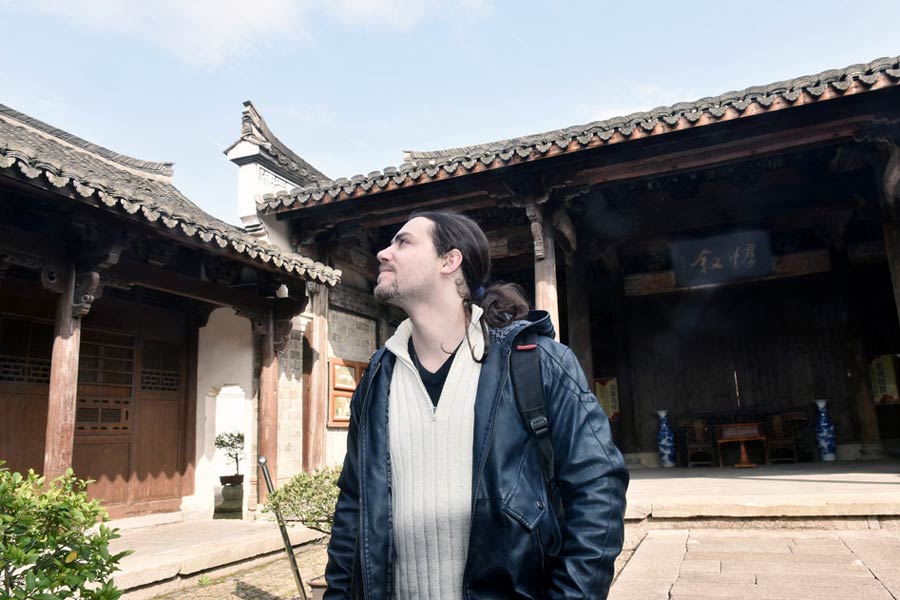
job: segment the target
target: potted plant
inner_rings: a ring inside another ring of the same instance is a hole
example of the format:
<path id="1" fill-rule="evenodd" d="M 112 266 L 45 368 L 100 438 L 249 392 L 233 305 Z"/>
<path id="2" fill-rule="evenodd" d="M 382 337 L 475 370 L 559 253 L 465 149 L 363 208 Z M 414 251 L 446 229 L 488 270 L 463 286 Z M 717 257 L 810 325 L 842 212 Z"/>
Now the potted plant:
<path id="1" fill-rule="evenodd" d="M 239 432 L 226 433 L 218 434 L 215 439 L 215 448 L 224 450 L 227 456 L 234 461 L 235 467 L 235 475 L 220 476 L 220 481 L 223 486 L 232 485 L 241 485 L 243 481 L 243 476 L 239 472 L 239 464 L 240 458 L 244 449 L 244 434 Z"/>

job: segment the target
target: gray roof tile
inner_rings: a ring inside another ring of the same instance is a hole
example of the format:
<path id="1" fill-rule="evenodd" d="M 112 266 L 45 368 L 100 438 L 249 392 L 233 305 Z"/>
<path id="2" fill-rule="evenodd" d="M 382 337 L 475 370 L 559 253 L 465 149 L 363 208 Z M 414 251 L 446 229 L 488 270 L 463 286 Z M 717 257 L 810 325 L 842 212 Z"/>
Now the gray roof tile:
<path id="1" fill-rule="evenodd" d="M 45 178 L 53 187 L 64 188 L 69 185 L 83 198 L 95 200 L 99 206 L 138 216 L 151 223 L 157 223 L 188 238 L 195 238 L 215 249 L 228 249 L 266 264 L 275 259 L 274 264 L 287 273 L 333 285 L 339 281 L 340 272 L 295 253 L 284 251 L 260 241 L 238 228 L 209 215 L 184 196 L 171 182 L 172 163 L 147 162 L 113 152 L 0 104 L 0 168 L 17 169 L 26 177 L 32 179 Z"/>

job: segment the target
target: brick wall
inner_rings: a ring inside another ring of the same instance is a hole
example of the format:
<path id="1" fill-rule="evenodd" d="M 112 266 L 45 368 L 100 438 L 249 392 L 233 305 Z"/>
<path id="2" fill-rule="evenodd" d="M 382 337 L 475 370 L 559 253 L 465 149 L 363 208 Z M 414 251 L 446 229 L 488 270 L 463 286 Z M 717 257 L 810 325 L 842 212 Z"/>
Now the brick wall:
<path id="1" fill-rule="evenodd" d="M 332 307 L 329 312 L 328 331 L 331 350 L 333 356 L 347 360 L 360 361 L 367 361 L 376 349 L 376 320 L 371 318 L 363 317 Z"/>

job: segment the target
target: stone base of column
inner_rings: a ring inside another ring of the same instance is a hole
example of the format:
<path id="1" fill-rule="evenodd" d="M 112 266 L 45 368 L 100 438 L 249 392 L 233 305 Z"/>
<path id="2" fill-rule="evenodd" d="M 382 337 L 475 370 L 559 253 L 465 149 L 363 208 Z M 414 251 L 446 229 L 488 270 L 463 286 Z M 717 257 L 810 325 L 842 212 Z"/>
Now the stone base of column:
<path id="1" fill-rule="evenodd" d="M 860 460 L 875 460 L 887 458 L 887 455 L 881 442 L 879 440 L 878 442 L 862 443 L 860 449 Z"/>

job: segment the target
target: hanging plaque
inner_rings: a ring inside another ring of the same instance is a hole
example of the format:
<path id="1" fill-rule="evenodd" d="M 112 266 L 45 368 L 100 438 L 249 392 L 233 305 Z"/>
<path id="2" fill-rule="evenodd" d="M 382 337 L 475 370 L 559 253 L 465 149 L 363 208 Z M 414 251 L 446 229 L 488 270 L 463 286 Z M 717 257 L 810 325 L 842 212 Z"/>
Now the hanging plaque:
<path id="1" fill-rule="evenodd" d="M 765 231 L 746 231 L 698 239 L 677 241 L 670 244 L 670 249 L 677 287 L 687 287 L 725 283 L 745 279 L 764 277 L 773 273 L 774 266 L 769 233 Z"/>

